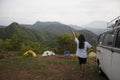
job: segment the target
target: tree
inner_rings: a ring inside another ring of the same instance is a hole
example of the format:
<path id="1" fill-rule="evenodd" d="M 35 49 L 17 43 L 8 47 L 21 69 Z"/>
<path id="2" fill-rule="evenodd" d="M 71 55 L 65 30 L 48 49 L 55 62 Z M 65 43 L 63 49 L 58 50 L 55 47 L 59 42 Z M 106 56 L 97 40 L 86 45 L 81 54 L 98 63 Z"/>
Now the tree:
<path id="1" fill-rule="evenodd" d="M 11 39 L 11 43 L 12 49 L 13 51 L 17 51 L 20 50 L 21 42 L 18 38 L 17 35 L 13 34 L 12 38 Z"/>
<path id="2" fill-rule="evenodd" d="M 65 33 L 65 34 L 58 36 L 57 41 L 58 45 L 57 49 L 59 50 L 57 50 L 59 54 L 62 54 L 65 50 L 69 50 L 71 53 L 75 53 L 75 44 L 74 39 L 71 33 Z"/>
<path id="3" fill-rule="evenodd" d="M 7 51 L 11 51 L 12 47 L 11 43 L 11 39 L 6 39 L 4 42 L 3 46 L 3 50 Z"/>
<path id="4" fill-rule="evenodd" d="M 3 41 L 4 40 L 0 39 L 0 53 L 3 49 Z"/>

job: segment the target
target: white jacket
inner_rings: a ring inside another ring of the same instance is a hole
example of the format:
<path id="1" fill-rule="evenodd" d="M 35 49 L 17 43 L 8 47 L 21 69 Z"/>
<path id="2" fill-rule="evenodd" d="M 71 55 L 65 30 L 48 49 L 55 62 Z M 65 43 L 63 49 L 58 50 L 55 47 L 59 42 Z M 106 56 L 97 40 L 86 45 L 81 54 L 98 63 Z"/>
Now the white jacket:
<path id="1" fill-rule="evenodd" d="M 87 56 L 87 48 L 91 48 L 92 47 L 86 40 L 84 43 L 84 49 L 80 49 L 79 46 L 79 41 L 76 37 L 75 39 L 75 41 L 77 45 L 76 55 L 79 57 L 84 58 L 88 57 Z"/>

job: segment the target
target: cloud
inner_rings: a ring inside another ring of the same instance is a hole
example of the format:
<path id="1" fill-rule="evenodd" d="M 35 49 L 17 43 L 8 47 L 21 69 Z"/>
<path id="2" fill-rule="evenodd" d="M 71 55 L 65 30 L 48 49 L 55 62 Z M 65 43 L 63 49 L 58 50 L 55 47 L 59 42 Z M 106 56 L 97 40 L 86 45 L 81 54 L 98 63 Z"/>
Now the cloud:
<path id="1" fill-rule="evenodd" d="M 16 17 L 18 21 L 22 22 L 22 20 L 21 19 L 25 19 L 23 21 L 25 22 L 30 22 L 39 20 L 48 21 L 46 20 L 53 21 L 59 21 L 68 24 L 75 24 L 79 25 L 89 23 L 87 22 L 91 22 L 95 20 L 104 20 L 106 21 L 115 17 L 119 16 L 120 12 L 120 8 L 119 10 L 120 4 L 120 0 L 0 0 L 0 13 L 1 13 L 0 17 L 10 17 L 15 19 Z M 20 21 L 18 18 L 21 18 Z M 24 21 L 25 20 L 26 18 L 26 21 Z M 29 19 L 31 20 L 28 20 Z"/>

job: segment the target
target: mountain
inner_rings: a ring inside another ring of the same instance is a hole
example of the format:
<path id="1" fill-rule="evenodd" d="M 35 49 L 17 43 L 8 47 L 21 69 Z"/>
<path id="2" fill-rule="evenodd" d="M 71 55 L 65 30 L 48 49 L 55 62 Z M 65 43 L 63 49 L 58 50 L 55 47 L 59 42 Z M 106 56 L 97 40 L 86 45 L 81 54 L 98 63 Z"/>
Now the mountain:
<path id="1" fill-rule="evenodd" d="M 11 38 L 13 35 L 16 35 L 18 38 L 19 39 L 23 41 L 31 40 L 32 41 L 44 41 L 52 39 L 56 36 L 55 34 L 45 31 L 32 30 L 32 29 L 27 28 L 23 27 L 17 23 L 15 22 L 13 22 L 13 23 L 9 25 L 9 26 L 4 28 L 0 28 L 0 38 L 5 39 Z"/>
<path id="2" fill-rule="evenodd" d="M 72 31 L 71 30 L 71 28 L 67 25 L 57 22 L 42 22 L 38 21 L 34 24 L 33 24 L 31 28 L 36 30 L 47 31 L 52 32 L 56 34 L 62 34 L 68 32 Z"/>
<path id="3" fill-rule="evenodd" d="M 80 34 L 83 34 L 85 36 L 86 40 L 87 41 L 91 43 L 89 44 L 96 45 L 97 44 L 97 40 L 98 36 L 92 32 L 88 30 L 84 29 L 85 30 L 78 30 L 76 31 Z"/>
<path id="4" fill-rule="evenodd" d="M 38 21 L 32 25 L 26 24 L 22 24 L 20 25 L 28 28 L 37 30 L 44 31 L 52 32 L 56 34 L 63 34 L 67 32 L 71 32 L 71 29 L 72 27 L 77 30 L 82 30 L 86 29 L 98 35 L 102 33 L 107 27 L 106 24 L 108 23 L 104 21 L 95 21 L 85 25 L 80 26 L 74 25 L 70 24 L 72 25 L 67 25 L 57 22 L 42 22 Z"/>
<path id="5" fill-rule="evenodd" d="M 59 35 L 64 33 L 71 32 L 71 28 L 68 26 L 60 23 L 56 23 L 55 21 L 55 23 L 47 22 L 47 24 L 42 22 L 42 25 L 41 22 L 38 22 L 33 25 L 35 26 L 31 25 L 27 25 L 28 26 L 27 27 L 23 27 L 23 26 L 27 26 L 25 24 L 23 25 L 21 25 L 15 22 L 13 22 L 13 23 L 6 27 L 2 28 L 0 28 L 0 38 L 5 39 L 13 38 L 11 37 L 14 35 L 16 35 L 17 36 L 19 40 L 26 41 L 30 40 L 31 41 L 35 41 L 40 42 L 44 41 L 51 40 L 54 42 L 55 38 Z M 76 31 L 80 34 L 84 34 L 86 38 L 87 41 L 94 45 L 96 44 L 97 40 L 97 35 L 96 35 L 90 31 L 88 30 L 78 30 Z M 55 25 L 53 26 L 51 26 L 51 25 Z M 49 28 L 49 24 L 50 26 Z M 43 25 L 45 26 L 42 26 Z"/>

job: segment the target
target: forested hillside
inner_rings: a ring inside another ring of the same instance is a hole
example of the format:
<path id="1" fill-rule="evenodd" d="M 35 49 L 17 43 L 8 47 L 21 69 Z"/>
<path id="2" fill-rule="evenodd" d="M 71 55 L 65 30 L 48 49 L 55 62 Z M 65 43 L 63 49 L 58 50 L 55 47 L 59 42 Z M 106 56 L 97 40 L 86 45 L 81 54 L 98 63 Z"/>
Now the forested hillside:
<path id="1" fill-rule="evenodd" d="M 37 41 L 37 42 L 41 41 L 45 41 L 51 39 L 53 39 L 55 36 L 56 35 L 47 31 L 43 31 L 35 30 L 27 28 L 21 26 L 17 23 L 13 22 L 15 23 L 10 24 L 8 27 L 2 28 L 0 30 L 0 38 L 5 39 L 10 38 L 14 35 L 16 35 L 17 36 L 19 40 L 26 41 L 26 40 Z"/>
<path id="2" fill-rule="evenodd" d="M 13 23 L 6 27 L 4 27 L 0 28 L 0 52 L 7 51 L 14 51 L 23 52 L 30 49 L 35 51 L 36 52 L 41 54 L 44 50 L 52 50 L 57 53 L 62 55 L 64 50 L 68 50 L 72 53 L 75 53 L 75 47 L 76 47 L 73 36 L 71 33 L 71 28 L 62 24 L 58 23 L 49 23 L 51 25 L 47 25 L 48 23 L 46 25 L 48 26 L 42 26 L 42 25 L 37 28 L 31 28 L 30 27 L 28 24 L 27 27 L 24 27 L 24 25 L 21 25 L 15 22 L 13 22 Z M 95 45 L 97 40 L 97 36 L 93 33 L 87 30 L 79 30 L 81 31 L 76 31 L 76 33 L 77 35 L 82 34 L 84 34 L 86 38 L 86 40 L 92 44 L 93 45 Z M 56 24 L 64 25 L 62 27 Z M 39 24 L 39 21 L 38 23 L 35 24 Z M 33 26 L 35 27 L 35 25 Z M 32 25 L 31 27 L 33 27 Z"/>

